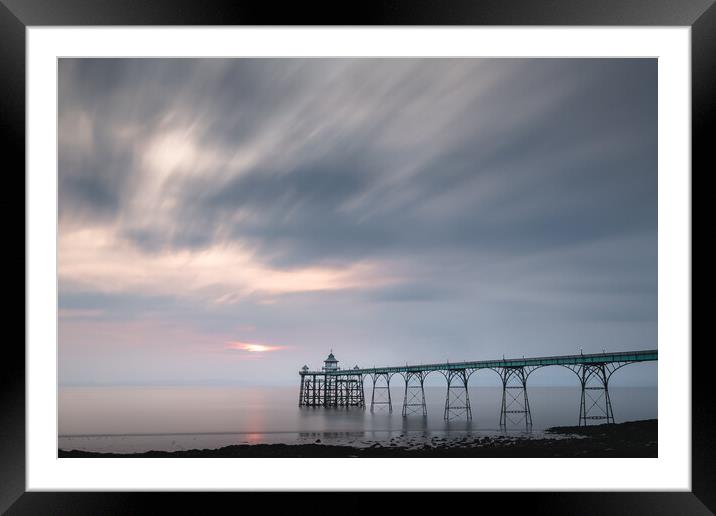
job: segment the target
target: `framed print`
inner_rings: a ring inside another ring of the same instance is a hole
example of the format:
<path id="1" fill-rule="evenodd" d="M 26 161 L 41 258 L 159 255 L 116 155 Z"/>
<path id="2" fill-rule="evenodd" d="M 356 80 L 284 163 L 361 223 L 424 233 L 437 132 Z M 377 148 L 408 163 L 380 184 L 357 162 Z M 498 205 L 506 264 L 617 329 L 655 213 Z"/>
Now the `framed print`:
<path id="1" fill-rule="evenodd" d="M 628 2 L 602 8 L 564 3 L 547 11 L 531 5 L 466 4 L 365 9 L 350 19 L 329 10 L 273 13 L 246 4 L 197 6 L 158 2 L 142 8 L 3 0 L 3 130 L 26 180 L 26 330 L 24 347 L 12 347 L 4 413 L 2 508 L 14 513 L 109 511 L 118 503 L 136 513 L 147 499 L 132 491 L 533 491 L 523 502 L 532 508 L 565 514 L 584 504 L 603 512 L 706 513 L 713 508 L 713 452 L 708 437 L 714 414 L 708 396 L 705 351 L 691 340 L 691 170 L 710 165 L 705 134 L 713 119 L 715 9 L 708 1 L 673 9 L 669 5 Z M 109 495 L 76 491 L 127 491 Z"/>

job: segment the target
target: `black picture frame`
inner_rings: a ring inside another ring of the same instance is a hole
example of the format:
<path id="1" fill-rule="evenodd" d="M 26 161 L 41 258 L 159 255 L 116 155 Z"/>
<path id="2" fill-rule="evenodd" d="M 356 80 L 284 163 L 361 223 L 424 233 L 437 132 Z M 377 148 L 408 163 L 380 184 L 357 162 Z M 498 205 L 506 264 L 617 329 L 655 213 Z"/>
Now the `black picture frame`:
<path id="1" fill-rule="evenodd" d="M 508 2 L 501 0 L 418 0 L 351 3 L 296 3 L 278 6 L 271 2 L 246 1 L 136 0 L 112 1 L 88 0 L 0 0 L 0 141 L 4 150 L 5 180 L 13 179 L 17 183 L 6 186 L 9 198 L 23 198 L 25 162 L 25 31 L 28 26 L 69 25 L 496 25 L 555 25 L 690 26 L 692 39 L 692 185 L 695 170 L 703 175 L 716 169 L 707 134 L 713 133 L 716 101 L 716 7 L 713 0 L 551 0 Z M 205 513 L 215 499 L 241 496 L 248 505 L 247 494 L 127 493 L 25 492 L 25 356 L 24 337 L 5 341 L 0 398 L 0 510 L 9 514 L 133 514 L 146 512 L 151 503 L 166 510 L 175 503 L 185 512 Z M 510 493 L 507 508 L 561 514 L 709 514 L 716 510 L 716 458 L 711 431 L 716 423 L 708 372 L 708 343 L 684 343 L 692 352 L 692 492 L 668 492 Z M 3 202 L 5 229 L 15 237 L 13 245 L 5 244 L 13 272 L 25 257 L 25 227 L 17 223 L 19 208 Z M 364 512 L 369 501 L 353 502 L 358 493 L 341 497 L 342 512 Z M 506 494 L 480 494 L 481 501 L 490 496 L 503 506 Z M 305 493 L 292 503 L 311 503 Z M 451 499 L 450 504 L 463 505 L 465 496 Z M 384 511 L 397 510 L 391 503 L 382 502 Z M 11 310 L 20 311 L 20 303 L 13 301 Z M 410 506 L 403 499 L 400 511 Z M 6 321 L 21 320 L 19 314 Z"/>

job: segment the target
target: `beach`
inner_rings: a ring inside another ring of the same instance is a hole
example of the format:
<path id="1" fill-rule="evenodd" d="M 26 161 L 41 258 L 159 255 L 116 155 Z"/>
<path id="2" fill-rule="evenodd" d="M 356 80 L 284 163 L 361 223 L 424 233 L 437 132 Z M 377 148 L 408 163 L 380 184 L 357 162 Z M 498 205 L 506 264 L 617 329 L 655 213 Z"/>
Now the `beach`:
<path id="1" fill-rule="evenodd" d="M 387 442 L 364 442 L 362 447 L 323 444 L 319 438 L 311 444 L 269 444 L 235 445 L 212 449 L 202 449 L 171 451 L 152 450 L 140 453 L 103 453 L 59 449 L 58 458 L 142 458 L 176 458 L 203 457 L 208 458 L 331 457 L 508 457 L 516 458 L 545 457 L 658 457 L 658 420 L 652 419 L 607 425 L 596 425 L 585 427 L 551 427 L 537 437 L 506 435 L 475 437 L 435 437 L 426 442 L 416 441 L 407 436 L 394 438 Z"/>

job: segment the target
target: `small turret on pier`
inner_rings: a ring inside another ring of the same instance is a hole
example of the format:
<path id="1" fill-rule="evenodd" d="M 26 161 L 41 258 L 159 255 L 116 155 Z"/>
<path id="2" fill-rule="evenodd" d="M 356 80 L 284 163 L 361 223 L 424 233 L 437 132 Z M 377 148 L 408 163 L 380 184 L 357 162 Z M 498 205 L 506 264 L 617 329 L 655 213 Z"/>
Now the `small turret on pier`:
<path id="1" fill-rule="evenodd" d="M 324 365 L 322 369 L 325 371 L 334 371 L 338 370 L 338 361 L 331 350 L 328 356 L 324 361 Z"/>

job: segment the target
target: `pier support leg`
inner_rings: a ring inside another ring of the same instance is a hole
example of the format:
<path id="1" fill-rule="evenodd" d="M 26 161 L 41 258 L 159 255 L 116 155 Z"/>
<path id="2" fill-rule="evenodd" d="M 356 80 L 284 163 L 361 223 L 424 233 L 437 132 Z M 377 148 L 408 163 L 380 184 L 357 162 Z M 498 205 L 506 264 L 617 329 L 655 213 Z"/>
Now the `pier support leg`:
<path id="1" fill-rule="evenodd" d="M 320 389 L 317 393 L 316 390 L 316 376 L 314 373 L 312 381 L 311 382 L 311 406 L 315 408 L 316 404 L 317 398 L 320 393 Z"/>
<path id="2" fill-rule="evenodd" d="M 447 392 L 444 413 L 444 419 L 449 420 L 463 416 L 468 420 L 472 419 L 471 409 L 468 390 L 468 376 L 466 370 L 449 370 L 446 375 L 447 383 Z"/>
<path id="3" fill-rule="evenodd" d="M 406 417 L 413 414 L 422 415 L 423 417 L 427 416 L 424 388 L 424 383 L 425 373 L 421 372 L 409 372 L 404 375 L 405 383 L 405 391 L 402 412 L 402 416 Z"/>
<path id="4" fill-rule="evenodd" d="M 580 410 L 579 419 L 579 426 L 587 426 L 589 421 L 593 421 L 610 423 L 614 423 L 614 418 L 613 411 L 608 389 L 609 374 L 605 364 L 584 364 L 580 366 L 578 374 L 580 378 L 581 390 Z"/>
<path id="5" fill-rule="evenodd" d="M 305 375 L 301 374 L 301 378 L 299 396 L 299 404 L 298 402 L 299 407 L 303 406 L 304 404 L 304 393 L 305 379 Z"/>
<path id="6" fill-rule="evenodd" d="M 527 390 L 527 374 L 524 367 L 504 367 L 499 371 L 503 387 L 502 400 L 500 416 L 500 427 L 506 429 L 508 425 L 523 426 L 529 431 L 532 427 L 532 421 Z"/>
<path id="7" fill-rule="evenodd" d="M 373 412 L 376 407 L 380 408 L 383 406 L 387 406 L 389 413 L 392 412 L 392 403 L 390 389 L 390 379 L 392 375 L 385 373 L 372 374 L 373 386 L 371 404 L 371 412 Z"/>
<path id="8" fill-rule="evenodd" d="M 324 406 L 329 407 L 334 407 L 338 406 L 338 375 L 326 374 L 324 377 Z"/>
<path id="9" fill-rule="evenodd" d="M 347 374 L 339 378 L 339 405 L 349 407 L 354 406 L 363 408 L 364 406 L 363 379 L 361 374 Z"/>
<path id="10" fill-rule="evenodd" d="M 352 405 L 360 407 L 365 409 L 364 390 L 363 383 L 363 379 L 362 375 L 355 375 L 353 378 L 351 399 Z"/>
<path id="11" fill-rule="evenodd" d="M 349 390 L 349 376 L 336 376 L 336 386 L 335 390 L 336 394 L 336 402 L 335 406 L 348 406 Z"/>

